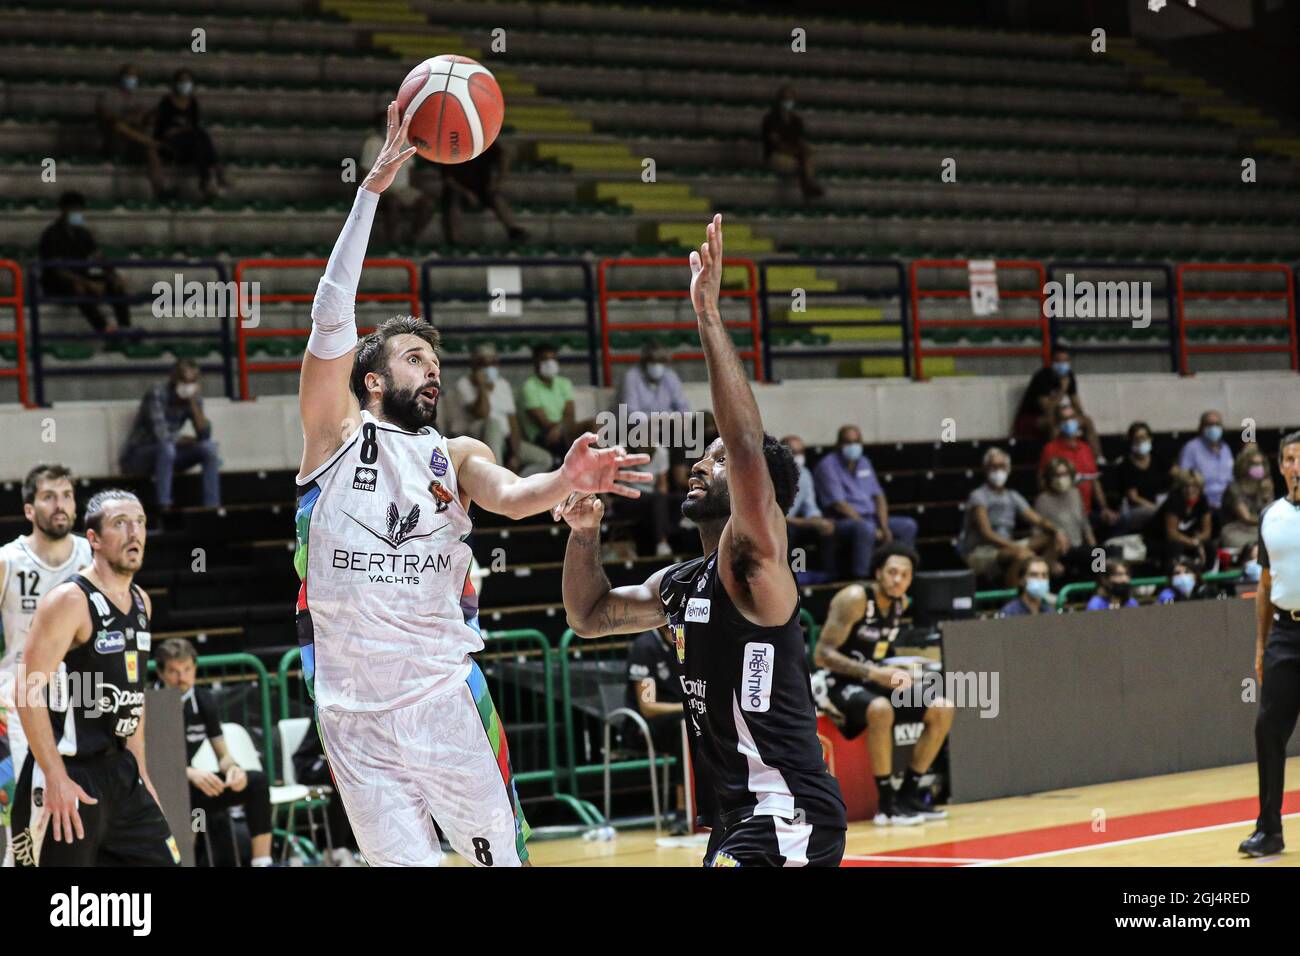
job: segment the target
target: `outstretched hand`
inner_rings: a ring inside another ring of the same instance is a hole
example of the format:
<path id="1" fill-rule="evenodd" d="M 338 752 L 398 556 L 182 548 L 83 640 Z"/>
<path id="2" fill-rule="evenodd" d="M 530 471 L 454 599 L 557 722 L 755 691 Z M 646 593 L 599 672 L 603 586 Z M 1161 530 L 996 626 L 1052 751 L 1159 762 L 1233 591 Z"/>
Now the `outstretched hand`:
<path id="1" fill-rule="evenodd" d="M 552 509 L 552 516 L 555 521 L 563 520 L 574 530 L 587 530 L 599 527 L 603 519 L 603 503 L 597 495 L 587 495 L 575 492 L 564 502 Z"/>
<path id="2" fill-rule="evenodd" d="M 689 260 L 692 276 L 690 287 L 691 299 L 697 316 L 718 313 L 723 260 L 722 218 L 719 212 L 706 227 L 707 238 L 698 251 L 692 251 Z"/>
<path id="3" fill-rule="evenodd" d="M 575 440 L 565 457 L 561 470 L 575 491 L 590 494 L 612 493 L 633 499 L 640 496 L 640 490 L 627 486 L 633 483 L 646 483 L 653 480 L 651 473 L 623 470 L 630 466 L 647 464 L 651 457 L 647 454 L 629 454 L 620 446 L 602 449 L 594 446 L 599 437 L 591 432 L 585 432 Z"/>
<path id="4" fill-rule="evenodd" d="M 372 168 L 362 184 L 362 188 L 380 194 L 391 185 L 398 169 L 417 152 L 415 145 L 403 148 L 402 144 L 407 142 L 409 124 L 414 111 L 408 110 L 407 115 L 399 123 L 398 118 L 399 113 L 396 101 L 391 101 L 387 108 L 387 132 L 385 142 Z"/>

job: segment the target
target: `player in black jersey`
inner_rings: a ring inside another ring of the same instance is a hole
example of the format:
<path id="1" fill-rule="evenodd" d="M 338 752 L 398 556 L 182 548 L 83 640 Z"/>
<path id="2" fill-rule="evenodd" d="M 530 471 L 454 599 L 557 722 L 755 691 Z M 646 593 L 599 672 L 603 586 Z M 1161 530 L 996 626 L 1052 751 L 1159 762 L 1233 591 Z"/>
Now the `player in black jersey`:
<path id="1" fill-rule="evenodd" d="M 815 662 L 820 669 L 814 676 L 814 693 L 819 705 L 840 722 L 842 732 L 850 740 L 867 730 L 870 759 L 878 790 L 878 810 L 873 822 L 879 825 L 910 825 L 946 818 L 947 812 L 923 800 L 916 783 L 928 770 L 952 727 L 953 705 L 944 697 L 928 700 L 908 670 L 884 664 L 893 655 L 896 639 L 908 629 L 904 616 L 909 600 L 907 594 L 918 559 L 915 550 L 894 542 L 879 549 L 873 557 L 871 582 L 846 586 L 834 596 L 815 651 Z M 896 792 L 891 781 L 895 723 L 923 723 L 924 729 L 915 747 L 900 790 Z"/>
<path id="2" fill-rule="evenodd" d="M 757 404 L 718 308 L 722 263 L 721 216 L 715 216 L 700 251 L 691 253 L 691 293 L 709 376 L 713 411 L 719 434 L 691 469 L 688 495 L 681 512 L 698 526 L 704 556 L 662 570 L 639 586 L 611 589 L 600 565 L 599 526 L 603 510 L 597 497 L 575 497 L 555 511 L 571 525 L 562 583 L 568 623 L 583 637 L 634 632 L 669 623 L 674 636 L 698 789 L 706 780 L 716 799 L 705 865 L 837 866 L 843 856 L 846 821 L 841 789 L 826 768 L 818 736 L 804 641 L 798 622 L 799 596 L 788 560 L 785 515 L 796 492 L 798 473 L 789 449 L 764 432 Z"/>
<path id="3" fill-rule="evenodd" d="M 93 558 L 91 566 L 48 592 L 39 602 L 24 652 L 24 675 L 17 694 L 18 710 L 31 747 L 17 784 L 13 821 L 15 860 L 19 866 L 180 865 L 180 856 L 147 773 L 144 746 L 144 692 L 150 641 L 150 599 L 132 580 L 142 563 L 146 534 L 146 515 L 135 495 L 116 489 L 101 492 L 88 501 L 85 521 Z"/>

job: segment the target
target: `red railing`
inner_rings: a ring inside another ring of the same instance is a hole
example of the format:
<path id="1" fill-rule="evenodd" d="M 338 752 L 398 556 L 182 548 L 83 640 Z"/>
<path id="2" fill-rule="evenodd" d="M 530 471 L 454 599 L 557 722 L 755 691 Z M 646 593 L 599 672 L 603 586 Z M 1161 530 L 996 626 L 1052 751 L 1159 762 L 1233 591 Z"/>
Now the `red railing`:
<path id="1" fill-rule="evenodd" d="M 290 361 L 265 361 L 249 362 L 247 354 L 247 340 L 251 338 L 307 338 L 311 328 L 283 328 L 277 329 L 245 328 L 242 291 L 245 271 L 251 269 L 315 268 L 323 270 L 327 264 L 326 259 L 245 259 L 237 262 L 234 269 L 234 282 L 242 294 L 235 296 L 240 306 L 236 327 L 240 398 L 246 400 L 250 398 L 249 373 L 294 371 L 301 367 L 301 358 Z M 374 258 L 363 260 L 364 269 L 387 268 L 404 269 L 408 274 L 409 292 L 392 293 L 358 292 L 355 300 L 359 302 L 408 302 L 412 316 L 420 316 L 419 280 L 415 264 L 411 260 Z M 315 289 L 310 292 L 258 294 L 258 305 L 277 302 L 313 302 Z M 359 329 L 359 334 L 367 334 L 373 327 Z"/>
<path id="2" fill-rule="evenodd" d="M 1280 264 L 1232 263 L 1185 263 L 1175 266 L 1176 305 L 1181 375 L 1190 374 L 1189 354 L 1254 353 L 1289 352 L 1291 368 L 1298 371 L 1294 277 L 1290 267 Z M 1186 318 L 1185 302 L 1190 299 L 1205 299 L 1212 300 L 1243 299 L 1286 300 L 1286 317 L 1264 317 L 1254 316 L 1219 318 Z M 1267 272 L 1283 274 L 1286 288 L 1278 290 L 1188 290 L 1183 287 L 1185 272 Z M 1246 326 L 1286 326 L 1288 343 L 1258 343 L 1187 344 L 1187 329 L 1188 325 L 1227 328 Z"/>
<path id="3" fill-rule="evenodd" d="M 1044 304 L 1045 269 L 1041 262 L 1026 260 L 994 260 L 999 273 L 1009 269 L 1033 270 L 1037 276 L 1036 288 L 1031 289 L 999 289 L 999 298 L 1036 298 L 1039 302 L 1038 317 L 1032 319 L 983 318 L 940 319 L 922 320 L 919 301 L 923 298 L 970 298 L 969 289 L 949 289 L 921 290 L 918 286 L 918 270 L 924 268 L 968 268 L 969 260 L 914 260 L 909 267 L 913 344 L 914 376 L 916 380 L 924 380 L 923 361 L 925 355 L 963 357 L 1040 356 L 1044 365 L 1050 363 L 1050 332 Z M 1036 346 L 963 346 L 923 348 L 923 329 L 944 327 L 968 329 L 979 328 L 1040 328 L 1040 343 Z"/>
<path id="4" fill-rule="evenodd" d="M 598 295 L 603 383 L 612 386 L 612 366 L 614 362 L 634 362 L 640 359 L 639 353 L 613 354 L 610 339 L 611 331 L 656 331 L 697 329 L 696 321 L 648 321 L 610 323 L 608 312 L 609 300 L 690 298 L 689 288 L 662 290 L 608 290 L 607 269 L 614 267 L 652 267 L 669 266 L 682 270 L 683 277 L 689 276 L 689 261 L 684 258 L 603 259 L 598 266 Z M 738 350 L 739 357 L 753 361 L 756 381 L 763 381 L 760 308 L 756 265 L 752 259 L 724 258 L 723 266 L 744 266 L 748 276 L 748 290 L 721 289 L 720 298 L 747 298 L 751 304 L 749 321 L 724 320 L 723 324 L 726 329 L 749 328 L 751 333 L 751 349 Z M 694 350 L 685 352 L 673 351 L 673 359 L 703 360 L 703 351 Z"/>
<path id="5" fill-rule="evenodd" d="M 24 315 L 24 293 L 22 269 L 19 264 L 10 260 L 0 259 L 0 268 L 9 271 L 13 277 L 13 293 L 9 296 L 0 297 L 0 306 L 11 306 L 14 310 L 14 332 L 0 332 L 0 341 L 12 341 L 16 343 L 16 367 L 0 369 L 0 377 L 16 377 L 18 381 L 19 400 L 26 407 L 33 407 L 29 399 L 26 344 L 26 335 Z"/>

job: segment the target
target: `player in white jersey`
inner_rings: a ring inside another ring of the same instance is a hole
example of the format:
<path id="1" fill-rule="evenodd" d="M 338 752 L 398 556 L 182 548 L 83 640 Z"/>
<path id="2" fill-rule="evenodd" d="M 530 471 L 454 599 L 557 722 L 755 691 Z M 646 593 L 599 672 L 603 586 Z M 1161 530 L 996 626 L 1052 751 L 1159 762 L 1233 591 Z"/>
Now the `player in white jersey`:
<path id="1" fill-rule="evenodd" d="M 298 479 L 296 567 L 301 579 L 297 615 L 304 670 L 315 699 L 322 745 L 360 847 L 371 865 L 438 865 L 442 857 L 434 819 L 458 853 L 477 865 L 521 865 L 527 861 L 527 828 L 511 774 L 507 742 L 481 673 L 469 655 L 483 648 L 470 569 L 471 499 L 487 510 L 515 518 L 546 511 L 577 491 L 637 496 L 627 484 L 649 480 L 648 474 L 624 469 L 649 461 L 618 448 L 598 449 L 590 432 L 576 440 L 557 471 L 522 478 L 496 464 L 488 445 L 469 437 L 445 438 L 433 427 L 441 384 L 437 330 L 418 318 L 395 316 L 357 344 L 355 296 L 378 197 L 416 149 L 406 148 L 407 122 L 398 124 L 396 103 L 389 105 L 386 145 L 362 185 L 317 290 L 299 386 L 305 447 Z"/>
<path id="2" fill-rule="evenodd" d="M 25 516 L 32 524 L 32 531 L 0 547 L 0 817 L 5 835 L 3 866 L 12 866 L 10 820 L 15 782 L 27 753 L 27 740 L 16 712 L 15 693 L 21 681 L 20 668 L 22 650 L 40 597 L 91 563 L 91 550 L 85 538 L 71 533 L 76 520 L 75 494 L 70 470 L 59 464 L 38 464 L 28 473 L 21 488 Z"/>

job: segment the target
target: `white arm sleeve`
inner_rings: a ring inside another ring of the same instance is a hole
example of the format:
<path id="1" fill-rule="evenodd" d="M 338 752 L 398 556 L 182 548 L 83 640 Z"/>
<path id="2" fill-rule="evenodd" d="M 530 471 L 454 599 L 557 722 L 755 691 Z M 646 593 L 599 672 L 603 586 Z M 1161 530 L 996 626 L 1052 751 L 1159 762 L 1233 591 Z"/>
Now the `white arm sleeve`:
<path id="1" fill-rule="evenodd" d="M 338 358 L 350 352 L 356 345 L 355 298 L 379 194 L 363 188 L 358 188 L 356 200 L 328 262 L 325 273 L 320 280 L 311 311 L 312 327 L 307 347 L 311 354 L 322 359 Z"/>

